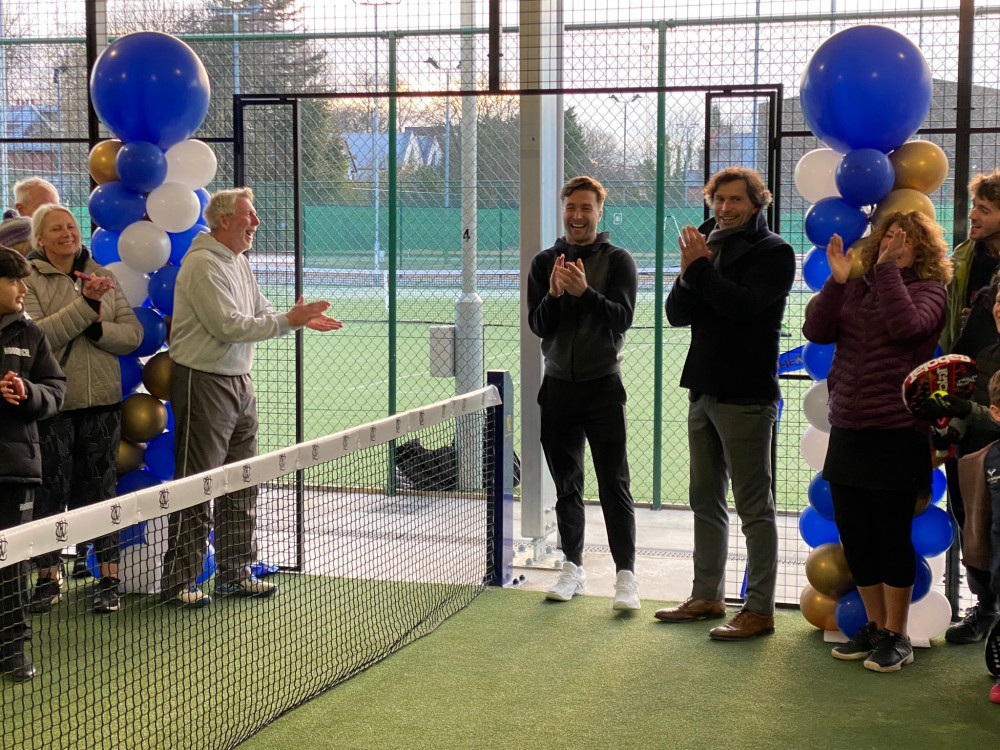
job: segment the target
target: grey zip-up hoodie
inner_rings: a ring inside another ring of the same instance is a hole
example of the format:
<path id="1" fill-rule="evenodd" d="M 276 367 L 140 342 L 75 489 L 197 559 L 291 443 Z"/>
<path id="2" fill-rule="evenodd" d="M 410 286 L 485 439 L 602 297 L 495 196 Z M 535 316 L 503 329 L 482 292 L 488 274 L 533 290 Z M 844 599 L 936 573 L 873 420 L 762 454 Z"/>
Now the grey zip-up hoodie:
<path id="1" fill-rule="evenodd" d="M 285 334 L 291 330 L 285 313 L 276 313 L 260 291 L 245 254 L 237 255 L 207 233 L 199 233 L 184 257 L 176 280 L 169 352 L 173 362 L 192 369 L 222 375 L 236 376 L 248 374 L 252 368 L 254 342 L 266 340 Z"/>

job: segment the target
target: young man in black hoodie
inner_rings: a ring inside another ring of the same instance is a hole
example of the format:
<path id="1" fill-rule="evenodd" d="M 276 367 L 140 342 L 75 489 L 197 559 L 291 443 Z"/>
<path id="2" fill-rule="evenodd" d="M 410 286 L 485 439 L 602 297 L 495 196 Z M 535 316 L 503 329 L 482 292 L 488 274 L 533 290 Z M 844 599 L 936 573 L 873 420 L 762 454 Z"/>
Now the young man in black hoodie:
<path id="1" fill-rule="evenodd" d="M 0 247 L 0 389 L 0 530 L 32 520 L 34 486 L 41 484 L 41 459 L 36 421 L 54 416 L 62 405 L 66 387 L 65 378 L 43 333 L 23 312 L 23 299 L 27 289 L 23 279 L 30 274 L 30 266 L 23 256 L 10 249 Z M 29 635 L 24 604 L 28 587 L 26 561 L 0 567 L 0 670 L 15 681 L 30 680 L 35 674 L 35 668 L 23 649 Z"/>
<path id="2" fill-rule="evenodd" d="M 580 176 L 568 181 L 561 190 L 565 236 L 533 259 L 528 282 L 527 299 L 530 329 L 543 340 L 544 376 L 538 399 L 541 409 L 541 443 L 557 492 L 556 514 L 565 560 L 559 579 L 545 596 L 554 601 L 566 601 L 585 591 L 586 575 L 582 567 L 585 519 L 583 498 L 584 478 L 583 459 L 585 441 L 590 444 L 609 544 L 617 569 L 614 610 L 637 610 L 641 607 L 634 575 L 635 523 L 626 448 L 625 390 L 620 375 L 620 356 L 626 331 L 631 327 L 637 292 L 637 269 L 629 252 L 610 243 L 608 234 L 596 232 L 607 191 L 593 178 Z"/>

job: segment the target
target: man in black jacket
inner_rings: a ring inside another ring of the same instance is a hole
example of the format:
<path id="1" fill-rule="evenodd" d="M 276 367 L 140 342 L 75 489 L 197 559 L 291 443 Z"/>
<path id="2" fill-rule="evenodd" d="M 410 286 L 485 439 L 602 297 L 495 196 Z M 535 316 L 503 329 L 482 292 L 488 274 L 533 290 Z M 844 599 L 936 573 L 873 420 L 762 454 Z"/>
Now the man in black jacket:
<path id="1" fill-rule="evenodd" d="M 777 567 L 777 537 L 771 467 L 772 437 L 780 395 L 777 378 L 778 341 L 785 305 L 795 274 L 794 249 L 768 227 L 764 212 L 772 198 L 757 171 L 733 166 L 714 175 L 703 190 L 715 217 L 700 227 L 682 228 L 680 273 L 667 299 L 666 312 L 671 326 L 691 326 L 691 341 L 680 382 L 690 393 L 688 422 L 690 461 L 689 501 L 695 516 L 694 579 L 691 596 L 678 607 L 659 610 L 654 617 L 669 623 L 725 617 L 724 588 L 729 536 L 727 493 L 730 479 L 747 546 L 748 570 L 745 606 L 728 624 L 710 630 L 710 637 L 721 640 L 739 640 L 772 633 Z"/>
<path id="2" fill-rule="evenodd" d="M 620 356 L 626 331 L 631 327 L 637 291 L 637 269 L 629 252 L 610 243 L 608 233 L 597 233 L 606 192 L 598 181 L 583 176 L 567 181 L 561 192 L 565 236 L 533 259 L 528 282 L 527 299 L 530 329 L 543 340 L 544 376 L 538 397 L 541 415 L 541 441 L 549 469 L 556 485 L 556 514 L 565 560 L 559 579 L 545 596 L 554 601 L 566 601 L 585 591 L 586 576 L 582 566 L 585 518 L 583 498 L 583 461 L 585 440 L 590 445 L 610 547 L 617 569 L 614 610 L 636 610 L 641 607 L 634 575 L 635 524 L 626 449 L 625 390 L 620 377 Z"/>

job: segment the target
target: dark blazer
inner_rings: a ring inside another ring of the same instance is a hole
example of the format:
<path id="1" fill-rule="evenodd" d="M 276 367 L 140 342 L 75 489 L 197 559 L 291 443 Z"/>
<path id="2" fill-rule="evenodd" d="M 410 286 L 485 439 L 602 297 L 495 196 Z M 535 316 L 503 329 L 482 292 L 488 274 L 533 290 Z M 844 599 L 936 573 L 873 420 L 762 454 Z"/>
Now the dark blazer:
<path id="1" fill-rule="evenodd" d="M 764 212 L 759 210 L 755 215 L 756 221 L 744 232 L 727 237 L 723 243 L 718 269 L 710 259 L 701 258 L 690 264 L 683 276 L 676 279 L 666 301 L 666 315 L 671 326 L 691 326 L 691 342 L 679 384 L 695 393 L 713 395 L 723 402 L 739 403 L 770 402 L 780 398 L 777 369 L 780 329 L 788 294 L 795 276 L 796 264 L 794 251 L 790 244 L 769 229 Z M 711 219 L 698 229 L 707 236 L 716 225 Z"/>

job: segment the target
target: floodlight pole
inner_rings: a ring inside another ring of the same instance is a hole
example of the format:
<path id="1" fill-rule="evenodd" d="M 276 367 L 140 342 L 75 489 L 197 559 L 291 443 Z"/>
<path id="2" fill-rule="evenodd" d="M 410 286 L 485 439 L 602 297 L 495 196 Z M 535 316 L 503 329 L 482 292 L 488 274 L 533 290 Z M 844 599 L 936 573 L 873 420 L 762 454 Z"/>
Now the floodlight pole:
<path id="1" fill-rule="evenodd" d="M 252 4 L 239 9 L 234 6 L 227 6 L 209 5 L 208 10 L 214 13 L 218 13 L 231 14 L 233 22 L 233 40 L 234 62 L 233 72 L 234 88 L 234 95 L 240 94 L 239 52 L 238 29 L 240 16 L 249 16 L 254 14 L 263 8 L 261 4 Z"/>
<path id="2" fill-rule="evenodd" d="M 445 109 L 444 180 L 444 208 L 450 207 L 450 90 L 451 74 L 461 69 L 461 63 L 454 68 L 443 68 L 434 57 L 428 57 L 425 62 L 445 74 L 446 84 Z"/>

